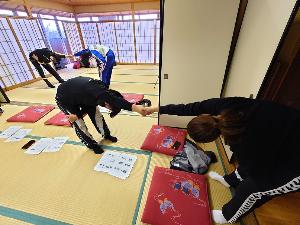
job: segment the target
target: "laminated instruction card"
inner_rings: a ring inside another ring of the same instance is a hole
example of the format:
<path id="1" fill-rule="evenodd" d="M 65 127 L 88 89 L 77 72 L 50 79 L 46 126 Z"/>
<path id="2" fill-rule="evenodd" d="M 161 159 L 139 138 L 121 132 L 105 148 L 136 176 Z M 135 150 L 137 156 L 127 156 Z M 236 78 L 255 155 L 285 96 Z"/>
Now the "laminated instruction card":
<path id="1" fill-rule="evenodd" d="M 104 172 L 121 179 L 125 179 L 129 176 L 132 169 L 137 159 L 137 156 L 128 154 L 110 151 L 105 151 L 101 158 L 94 168 L 95 171 Z"/>
<path id="2" fill-rule="evenodd" d="M 20 129 L 17 131 L 12 135 L 5 140 L 5 142 L 14 142 L 19 141 L 21 140 L 29 134 L 32 130 L 33 129 Z"/>
<path id="3" fill-rule="evenodd" d="M 11 126 L 5 130 L 2 132 L 1 131 L 0 138 L 6 139 L 13 135 L 14 134 L 23 127 L 21 126 Z"/>
<path id="4" fill-rule="evenodd" d="M 42 138 L 30 147 L 28 149 L 25 153 L 30 154 L 38 154 L 42 152 L 56 152 L 60 150 L 61 148 L 69 138 L 70 137 L 56 137 L 54 138 Z"/>
<path id="5" fill-rule="evenodd" d="M 22 140 L 25 137 L 30 133 L 32 129 L 22 129 L 21 130 L 22 126 L 11 126 L 5 130 L 2 133 L 1 131 L 0 138 L 2 139 L 6 139 L 5 142 L 14 142 Z"/>

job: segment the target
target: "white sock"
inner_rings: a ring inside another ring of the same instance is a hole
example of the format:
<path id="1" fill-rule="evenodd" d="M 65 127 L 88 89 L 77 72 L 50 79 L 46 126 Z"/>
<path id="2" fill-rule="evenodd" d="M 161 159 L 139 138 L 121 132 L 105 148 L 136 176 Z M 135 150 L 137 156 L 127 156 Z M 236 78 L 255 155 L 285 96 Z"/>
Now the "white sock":
<path id="1" fill-rule="evenodd" d="M 224 224 L 228 223 L 228 222 L 223 215 L 221 210 L 212 210 L 212 217 L 214 222 L 220 224 Z"/>
<path id="2" fill-rule="evenodd" d="M 208 176 L 215 180 L 216 180 L 223 184 L 224 186 L 229 187 L 230 187 L 230 186 L 221 175 L 213 171 L 212 171 L 208 173 Z"/>

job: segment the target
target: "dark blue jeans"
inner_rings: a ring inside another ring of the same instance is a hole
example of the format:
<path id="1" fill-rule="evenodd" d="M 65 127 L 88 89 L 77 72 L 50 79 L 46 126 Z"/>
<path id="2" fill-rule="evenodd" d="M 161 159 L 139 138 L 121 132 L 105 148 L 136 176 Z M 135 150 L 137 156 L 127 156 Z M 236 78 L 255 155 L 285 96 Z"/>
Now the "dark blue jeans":
<path id="1" fill-rule="evenodd" d="M 102 72 L 102 80 L 106 85 L 108 87 L 110 86 L 110 82 L 112 73 L 112 70 L 115 63 L 115 55 L 113 51 L 111 50 L 109 50 L 106 55 L 107 59 L 107 60 L 104 70 Z"/>

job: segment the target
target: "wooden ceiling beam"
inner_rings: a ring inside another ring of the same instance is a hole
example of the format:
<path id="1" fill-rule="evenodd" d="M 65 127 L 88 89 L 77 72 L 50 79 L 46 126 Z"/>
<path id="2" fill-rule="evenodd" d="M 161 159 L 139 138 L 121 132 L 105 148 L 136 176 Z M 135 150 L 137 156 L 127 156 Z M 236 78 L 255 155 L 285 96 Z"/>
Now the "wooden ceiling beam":
<path id="1" fill-rule="evenodd" d="M 126 11 L 131 12 L 132 8 L 132 4 L 134 4 L 134 8 L 136 11 L 143 10 L 159 10 L 160 8 L 160 4 L 159 0 L 154 2 L 146 2 L 134 3 L 130 4 L 130 3 L 117 4 L 113 4 L 107 5 L 109 4 L 101 5 L 79 6 L 74 6 L 74 11 L 76 14 L 85 13 L 100 13 L 119 12 Z"/>
<path id="2" fill-rule="evenodd" d="M 28 16 L 28 17 L 32 18 L 33 16 L 32 15 L 31 8 L 28 4 L 28 0 L 24 0 L 23 3 L 24 1 L 23 5 L 24 9 Z"/>
<path id="3" fill-rule="evenodd" d="M 74 12 L 74 8 L 72 6 L 65 4 L 52 1 L 38 0 L 8 0 L 6 3 L 8 4 L 23 5 L 25 9 L 25 6 L 31 9 L 36 8 L 40 8 L 56 10 L 60 11 L 69 12 Z M 26 1 L 26 5 L 25 3 Z"/>

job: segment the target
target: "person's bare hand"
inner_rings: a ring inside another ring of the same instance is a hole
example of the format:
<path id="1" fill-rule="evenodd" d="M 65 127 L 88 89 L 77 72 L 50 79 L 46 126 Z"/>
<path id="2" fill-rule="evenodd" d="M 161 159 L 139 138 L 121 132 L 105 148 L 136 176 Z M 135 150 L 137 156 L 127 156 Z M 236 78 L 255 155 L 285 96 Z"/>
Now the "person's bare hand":
<path id="1" fill-rule="evenodd" d="M 66 115 L 66 116 L 69 121 L 69 122 L 73 123 L 80 118 L 76 117 L 78 116 L 74 114 L 69 114 L 71 115 Z"/>
<path id="2" fill-rule="evenodd" d="M 146 116 L 147 115 L 145 109 L 145 107 L 141 105 L 137 105 L 133 104 L 132 106 L 132 110 L 133 112 L 137 112 L 143 116 Z"/>
<path id="3" fill-rule="evenodd" d="M 146 115 L 149 115 L 155 113 L 153 112 L 158 112 L 158 107 L 156 106 L 152 106 L 150 107 L 145 107 L 145 109 L 144 110 Z"/>
<path id="4" fill-rule="evenodd" d="M 70 59 L 71 60 L 75 61 L 76 60 L 75 56 L 71 55 L 65 55 L 65 57 Z"/>

